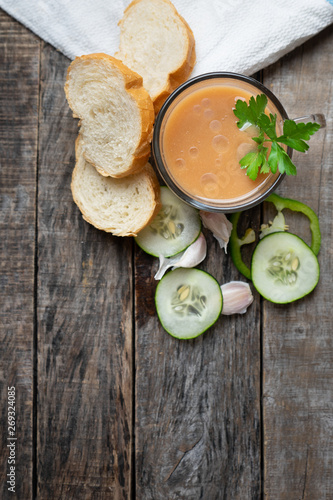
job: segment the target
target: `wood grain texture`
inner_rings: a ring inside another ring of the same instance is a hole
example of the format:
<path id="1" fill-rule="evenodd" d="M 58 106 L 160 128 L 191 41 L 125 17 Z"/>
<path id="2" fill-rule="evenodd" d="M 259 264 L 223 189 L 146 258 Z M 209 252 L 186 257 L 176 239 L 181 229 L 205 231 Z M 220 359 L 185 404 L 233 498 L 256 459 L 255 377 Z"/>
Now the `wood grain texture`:
<path id="1" fill-rule="evenodd" d="M 0 12 L 0 163 L 0 252 L 1 256 L 0 265 L 0 382 L 1 416 L 0 489 L 0 498 L 30 498 L 32 494 L 33 420 L 33 347 L 34 325 L 34 282 L 36 174 L 40 43 L 38 39 L 4 13 Z M 16 412 L 15 457 L 15 493 L 8 491 L 9 455 L 8 441 L 7 404 L 7 386 L 14 386 L 16 395 L 15 408 Z"/>
<path id="2" fill-rule="evenodd" d="M 74 144 L 78 128 L 66 101 L 63 89 L 69 60 L 46 44 L 43 49 L 41 63 L 41 97 L 38 202 L 38 451 L 38 499 L 62 498 L 89 499 L 127 499 L 131 493 L 132 389 L 132 241 L 115 237 L 94 228 L 84 221 L 71 196 L 70 184 L 74 161 Z"/>
<path id="3" fill-rule="evenodd" d="M 308 155 L 294 155 L 300 174 L 283 182 L 277 193 L 307 202 L 320 216 L 323 243 L 319 256 L 322 277 L 316 291 L 300 302 L 280 307 L 263 301 L 254 290 L 255 301 L 245 316 L 223 317 L 213 328 L 195 340 L 181 342 L 169 336 L 158 323 L 154 302 L 156 259 L 145 254 L 129 239 L 115 238 L 88 225 L 73 203 L 70 188 L 77 125 L 66 103 L 63 88 L 69 60 L 6 15 L 0 12 L 0 186 L 1 202 L 0 225 L 0 303 L 1 309 L 0 344 L 1 447 L 0 462 L 0 499 L 15 498 L 7 491 L 7 386 L 17 386 L 17 499 L 32 500 L 34 477 L 37 481 L 37 500 L 69 499 L 204 500 L 260 500 L 333 499 L 333 394 L 332 287 L 333 97 L 333 33 L 332 26 L 263 72 L 263 81 L 282 100 L 291 118 L 313 112 L 325 112 L 328 126 L 311 139 Z M 222 282 L 243 278 L 207 231 L 208 257 L 201 266 Z M 243 229 L 250 224 L 258 230 L 262 214 L 265 222 L 274 215 L 269 203 L 242 216 Z M 310 235 L 306 218 L 285 213 L 292 229 L 309 241 Z M 37 338 L 36 391 L 33 396 L 34 334 Z M 37 420 L 37 436 L 33 437 L 33 404 Z"/>
<path id="4" fill-rule="evenodd" d="M 261 486 L 260 461 L 260 330 L 259 299 L 257 295 L 246 316 L 223 317 L 206 333 L 192 341 L 180 341 L 167 334 L 158 322 L 154 304 L 154 294 L 156 283 L 153 277 L 157 269 L 157 260 L 138 251 L 136 259 L 136 475 L 137 499 L 153 500 L 176 499 L 256 499 L 260 497 Z M 212 235 L 206 232 L 209 250 L 207 258 L 200 267 L 214 275 L 220 283 L 240 278 L 231 263 L 229 256 L 225 256 Z"/>
<path id="5" fill-rule="evenodd" d="M 332 221 L 333 155 L 332 151 L 333 133 L 333 30 L 332 26 L 264 72 L 264 81 L 282 101 L 291 117 L 303 116 L 312 112 L 323 112 L 326 116 L 328 126 L 311 139 L 308 155 L 297 154 L 294 158 L 299 170 L 298 177 L 287 179 L 279 188 L 278 193 L 307 203 L 318 213 L 321 224 L 322 244 L 319 256 L 321 275 L 319 284 L 312 294 L 300 301 L 286 306 L 278 306 L 264 302 L 264 428 L 265 498 L 275 500 L 313 499 L 320 500 L 333 498 L 333 339 L 332 304 L 333 300 L 332 269 L 333 226 Z M 309 242 L 308 220 L 304 217 L 294 217 L 286 212 L 286 219 L 292 221 L 292 229 Z"/>

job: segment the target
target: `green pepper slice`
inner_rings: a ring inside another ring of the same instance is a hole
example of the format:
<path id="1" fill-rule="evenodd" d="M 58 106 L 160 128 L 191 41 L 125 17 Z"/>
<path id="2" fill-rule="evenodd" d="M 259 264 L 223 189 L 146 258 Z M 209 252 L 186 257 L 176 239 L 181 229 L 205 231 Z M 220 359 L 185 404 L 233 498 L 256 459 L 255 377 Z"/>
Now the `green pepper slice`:
<path id="1" fill-rule="evenodd" d="M 237 231 L 237 227 L 240 216 L 243 212 L 236 212 L 231 215 L 230 221 L 234 225 L 229 240 L 230 250 L 230 254 L 235 266 L 246 278 L 251 279 L 251 272 L 250 268 L 246 265 L 242 259 L 241 252 L 241 247 L 245 244 L 251 243 L 255 241 L 255 232 L 252 228 L 247 229 L 243 237 L 239 238 Z"/>
<path id="2" fill-rule="evenodd" d="M 311 248 L 317 256 L 321 245 L 321 235 L 318 217 L 310 207 L 303 203 L 292 199 L 284 198 L 274 193 L 264 200 L 273 203 L 277 211 L 280 212 L 286 208 L 295 212 L 300 212 L 309 218 L 311 234 Z M 250 228 L 246 230 L 245 234 L 241 239 L 238 235 L 237 228 L 240 216 L 242 212 L 238 212 L 231 215 L 230 220 L 233 226 L 229 242 L 230 244 L 230 254 L 234 264 L 239 271 L 248 279 L 251 279 L 251 270 L 244 262 L 241 255 L 241 247 L 245 244 L 251 243 L 255 241 L 255 232 Z"/>

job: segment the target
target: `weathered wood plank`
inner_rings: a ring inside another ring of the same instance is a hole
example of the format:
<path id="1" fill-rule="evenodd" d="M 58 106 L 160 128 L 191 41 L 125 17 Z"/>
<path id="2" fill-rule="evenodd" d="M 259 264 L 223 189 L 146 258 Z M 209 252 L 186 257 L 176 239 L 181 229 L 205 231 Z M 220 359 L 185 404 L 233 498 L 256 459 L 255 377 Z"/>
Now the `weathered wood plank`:
<path id="1" fill-rule="evenodd" d="M 77 133 L 77 121 L 73 119 L 65 98 L 63 88 L 69 60 L 48 45 L 43 48 L 41 63 L 41 99 L 38 204 L 38 466 L 38 498 L 127 499 L 131 493 L 132 399 L 132 241 L 113 237 L 86 224 L 72 200 L 70 189 L 71 174 L 74 166 L 74 143 Z"/>
<path id="2" fill-rule="evenodd" d="M 156 261 L 136 249 L 135 265 L 136 309 L 136 346 L 132 346 L 132 241 L 110 237 L 85 224 L 72 201 L 69 186 L 74 160 L 74 142 L 77 130 L 62 91 L 68 60 L 49 46 L 44 46 L 42 57 L 38 203 L 38 289 L 37 293 L 38 361 L 38 498 L 118 498 L 157 499 L 173 498 L 234 499 L 261 498 L 260 371 L 260 300 L 257 295 L 246 316 L 223 318 L 211 331 L 191 342 L 179 342 L 164 332 L 158 323 L 154 303 Z M 265 495 L 271 499 L 327 499 L 333 496 L 332 466 L 333 462 L 332 382 L 333 370 L 332 322 L 330 308 L 332 301 L 332 147 L 332 28 L 264 72 L 264 82 L 281 98 L 292 116 L 324 110 L 329 126 L 312 140 L 309 154 L 294 156 L 304 175 L 284 181 L 278 193 L 305 201 L 319 213 L 324 243 L 319 257 L 322 269 L 321 283 L 311 296 L 296 304 L 280 307 L 263 304 Z M 1 212 L 0 216 L 1 296 L 0 390 L 1 398 L 1 498 L 9 498 L 6 482 L 7 466 L 7 386 L 15 385 L 17 392 L 17 498 L 32 499 L 32 466 L 33 450 L 32 419 L 35 220 L 38 90 L 40 41 L 5 14 L 0 15 L 0 63 Z M 241 278 L 227 258 L 209 235 L 209 257 L 202 267 L 222 281 Z M 131 483 L 133 369 L 134 349 L 136 361 L 136 494 Z M 297 217 L 292 227 L 308 239 L 307 220 Z M 250 219 L 258 221 L 257 210 Z"/>
<path id="3" fill-rule="evenodd" d="M 163 500 L 167 498 L 192 499 L 259 499 L 261 490 L 260 451 L 261 443 L 260 420 L 260 316 L 258 295 L 245 316 L 224 317 L 206 333 L 192 341 L 179 341 L 166 333 L 159 324 L 154 305 L 154 292 L 156 285 L 153 277 L 157 269 L 157 261 L 138 250 L 136 257 L 136 475 L 137 499 Z M 241 278 L 231 263 L 229 256 L 225 256 L 212 235 L 206 232 L 209 249 L 207 258 L 200 267 L 214 275 L 220 283 Z"/>
<path id="4" fill-rule="evenodd" d="M 279 194 L 300 200 L 310 205 L 319 215 L 322 233 L 322 246 L 319 256 L 321 267 L 321 276 L 319 285 L 311 295 L 291 305 L 279 307 L 268 303 L 264 305 L 264 424 L 265 495 L 267 499 L 333 499 L 333 384 L 332 304 L 333 300 L 332 270 L 332 187 L 333 155 L 332 151 L 333 133 L 333 51 L 333 29 L 331 27 L 265 71 L 265 82 L 281 99 L 292 117 L 305 115 L 313 112 L 325 112 L 328 126 L 311 139 L 309 153 L 295 155 L 295 161 L 299 167 L 299 176 L 286 180 L 278 189 Z M 295 217 L 292 229 L 309 241 L 308 223 L 306 218 Z"/>
<path id="5" fill-rule="evenodd" d="M 0 197 L 1 210 L 0 215 L 0 305 L 0 387 L 1 409 L 0 495 L 1 499 L 14 498 L 32 498 L 33 450 L 33 349 L 34 327 L 34 283 L 36 172 L 38 120 L 38 100 L 40 43 L 37 38 L 0 10 Z M 8 405 L 7 387 L 15 386 L 15 414 L 16 428 L 11 440 L 8 428 L 8 410 L 13 408 Z M 10 466 L 15 474 L 15 490 L 8 491 L 12 485 L 9 481 Z"/>

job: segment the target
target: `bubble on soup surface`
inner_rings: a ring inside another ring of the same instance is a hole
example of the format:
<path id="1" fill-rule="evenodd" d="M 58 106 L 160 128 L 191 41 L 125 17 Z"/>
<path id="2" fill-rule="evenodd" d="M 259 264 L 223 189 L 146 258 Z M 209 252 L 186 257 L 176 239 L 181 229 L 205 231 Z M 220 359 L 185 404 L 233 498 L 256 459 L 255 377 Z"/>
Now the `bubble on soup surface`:
<path id="1" fill-rule="evenodd" d="M 253 143 L 246 143 L 244 142 L 239 145 L 237 149 L 237 160 L 238 162 L 248 153 L 256 151 L 256 145 Z"/>
<path id="2" fill-rule="evenodd" d="M 208 108 L 211 104 L 211 102 L 209 98 L 203 98 L 201 102 L 202 106 L 206 108 Z"/>
<path id="3" fill-rule="evenodd" d="M 246 133 L 250 138 L 254 137 L 258 137 L 260 135 L 260 131 L 259 127 L 256 126 L 249 123 L 249 124 L 244 125 L 240 130 L 246 132 Z"/>
<path id="4" fill-rule="evenodd" d="M 212 119 L 214 116 L 214 111 L 210 108 L 208 108 L 204 110 L 204 117 L 207 119 Z"/>
<path id="5" fill-rule="evenodd" d="M 226 169 L 227 171 L 234 172 L 240 169 L 241 167 L 238 161 L 231 161 L 227 163 Z"/>
<path id="6" fill-rule="evenodd" d="M 224 187 L 225 187 L 230 183 L 231 177 L 227 172 L 220 172 L 218 178 L 219 176 L 219 184 Z"/>
<path id="7" fill-rule="evenodd" d="M 215 151 L 219 153 L 225 152 L 228 150 L 229 146 L 229 140 L 224 136 L 219 134 L 219 135 L 214 136 L 212 140 L 212 145 Z"/>
<path id="8" fill-rule="evenodd" d="M 195 158 L 198 156 L 199 152 L 198 148 L 194 146 L 190 148 L 189 149 L 189 153 L 190 157 Z"/>
<path id="9" fill-rule="evenodd" d="M 200 181 L 204 192 L 207 197 L 214 198 L 218 196 L 219 192 L 219 180 L 217 176 L 215 174 L 211 173 L 206 173 L 201 177 Z"/>
<path id="10" fill-rule="evenodd" d="M 186 163 L 184 159 L 182 158 L 178 158 L 175 160 L 175 164 L 177 168 L 181 168 L 185 167 Z"/>
<path id="11" fill-rule="evenodd" d="M 193 110 L 195 114 L 200 114 L 201 112 L 201 106 L 198 104 L 193 106 Z"/>
<path id="12" fill-rule="evenodd" d="M 212 131 L 216 133 L 219 132 L 222 128 L 222 123 L 218 120 L 212 120 L 209 125 L 209 127 Z"/>

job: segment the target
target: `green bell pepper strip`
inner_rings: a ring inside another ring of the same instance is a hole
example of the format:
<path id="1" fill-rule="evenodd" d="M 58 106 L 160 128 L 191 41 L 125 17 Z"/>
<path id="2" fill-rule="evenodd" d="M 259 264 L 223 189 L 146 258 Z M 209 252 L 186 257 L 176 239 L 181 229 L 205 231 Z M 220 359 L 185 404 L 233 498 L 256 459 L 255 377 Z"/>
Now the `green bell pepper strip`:
<path id="1" fill-rule="evenodd" d="M 317 256 L 321 245 L 321 235 L 318 217 L 312 209 L 303 203 L 296 200 L 285 198 L 273 193 L 264 201 L 272 202 L 279 213 L 285 208 L 289 209 L 295 212 L 300 212 L 307 216 L 309 220 L 312 238 L 310 247 Z M 229 242 L 230 244 L 230 255 L 236 267 L 247 279 L 251 279 L 251 270 L 244 262 L 241 255 L 241 247 L 245 244 L 251 243 L 255 241 L 255 235 L 252 229 L 247 230 L 243 238 L 239 238 L 237 231 L 237 226 L 242 212 L 238 212 L 231 215 L 230 220 L 233 226 Z"/>
<path id="2" fill-rule="evenodd" d="M 232 214 L 229 221 L 233 224 L 233 228 L 230 237 L 229 241 L 230 247 L 230 254 L 233 261 L 236 267 L 246 278 L 251 279 L 251 272 L 250 268 L 246 265 L 242 259 L 241 252 L 241 247 L 245 244 L 251 243 L 255 241 L 255 234 L 254 230 L 250 228 L 246 230 L 245 234 L 243 238 L 239 238 L 237 232 L 237 227 L 240 216 L 242 212 L 237 212 Z"/>

